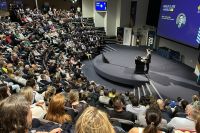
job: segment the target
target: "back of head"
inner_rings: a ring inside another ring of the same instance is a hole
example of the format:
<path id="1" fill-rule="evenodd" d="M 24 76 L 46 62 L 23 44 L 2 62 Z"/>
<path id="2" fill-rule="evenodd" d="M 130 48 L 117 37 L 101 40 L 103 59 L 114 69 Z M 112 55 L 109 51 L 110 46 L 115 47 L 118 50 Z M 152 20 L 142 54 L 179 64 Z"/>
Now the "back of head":
<path id="1" fill-rule="evenodd" d="M 30 118 L 30 122 L 27 118 L 30 110 L 30 105 L 24 97 L 20 95 L 13 95 L 5 99 L 0 102 L 0 116 L 1 120 L 0 121 L 0 132 L 5 133 L 15 132 L 18 133 L 25 133 L 31 126 L 31 122 L 32 118 Z"/>
<path id="2" fill-rule="evenodd" d="M 113 133 L 115 132 L 111 124 L 108 119 L 107 114 L 101 111 L 94 107 L 88 107 L 82 114 L 77 121 L 75 127 L 75 133 Z"/>
<path id="3" fill-rule="evenodd" d="M 139 103 L 141 104 L 139 105 L 147 106 L 146 97 L 145 96 L 141 96 L 140 99 Z"/>
<path id="4" fill-rule="evenodd" d="M 79 92 L 75 90 L 71 90 L 69 93 L 69 97 L 71 105 L 74 101 L 75 102 L 79 101 Z"/>
<path id="5" fill-rule="evenodd" d="M 123 109 L 123 104 L 121 99 L 119 98 L 115 98 L 113 99 L 113 103 L 114 109 L 115 111 Z"/>
<path id="6" fill-rule="evenodd" d="M 47 89 L 46 93 L 45 91 L 44 99 L 48 102 L 49 102 L 52 96 L 56 94 L 56 89 L 52 86 L 48 86 Z"/>
<path id="7" fill-rule="evenodd" d="M 26 86 L 28 87 L 28 86 L 33 88 L 34 89 L 36 85 L 36 83 L 34 79 L 32 78 L 26 82 Z"/>
<path id="8" fill-rule="evenodd" d="M 116 93 L 116 89 L 112 89 L 112 91 L 111 91 L 114 95 Z"/>
<path id="9" fill-rule="evenodd" d="M 41 77 L 42 80 L 46 80 L 46 75 L 44 74 L 42 74 Z"/>
<path id="10" fill-rule="evenodd" d="M 109 95 L 109 91 L 107 90 L 108 89 L 104 90 L 104 96 L 108 96 Z"/>
<path id="11" fill-rule="evenodd" d="M 139 104 L 138 98 L 134 96 L 135 97 L 131 97 L 130 100 L 133 106 L 138 106 Z"/>
<path id="12" fill-rule="evenodd" d="M 0 84 L 0 100 L 2 100 L 9 96 L 7 92 L 8 90 L 8 86 L 5 84 Z"/>
<path id="13" fill-rule="evenodd" d="M 196 126 L 196 132 L 199 133 L 200 133 L 200 115 L 197 119 Z"/>
<path id="14" fill-rule="evenodd" d="M 33 97 L 33 91 L 32 87 L 25 87 L 20 90 L 20 94 L 24 96 L 28 102 L 32 103 Z"/>
<path id="15" fill-rule="evenodd" d="M 50 101 L 47 114 L 50 113 L 55 115 L 58 114 L 62 114 L 64 110 L 65 100 L 65 99 L 64 95 L 63 95 L 59 93 L 60 94 L 57 94 L 51 98 L 51 101 Z"/>
<path id="16" fill-rule="evenodd" d="M 65 122 L 71 121 L 71 117 L 65 113 L 65 108 L 64 110 L 65 103 L 65 99 L 64 94 L 63 96 L 60 92 L 59 94 L 57 94 L 51 98 L 48 108 L 47 113 L 45 119 L 59 123 L 61 123 L 61 124 Z"/>
<path id="17" fill-rule="evenodd" d="M 146 118 L 145 116 L 147 125 L 148 126 L 144 129 L 144 133 L 156 133 L 158 132 L 158 128 L 157 128 L 160 123 L 162 118 L 161 117 L 161 113 L 157 108 L 149 107 L 151 108 L 147 109 L 146 114 Z"/>
<path id="18" fill-rule="evenodd" d="M 182 102 L 181 100 L 181 105 L 184 110 L 185 110 L 186 106 L 189 104 L 188 101 L 184 100 Z"/>
<path id="19" fill-rule="evenodd" d="M 164 109 L 165 104 L 163 100 L 162 99 L 158 99 L 157 102 L 157 103 L 159 106 L 159 107 L 161 110 Z"/>
<path id="20" fill-rule="evenodd" d="M 179 102 L 183 99 L 181 97 L 177 97 L 177 102 Z"/>
<path id="21" fill-rule="evenodd" d="M 195 101 L 199 101 L 199 96 L 195 95 L 192 96 L 192 101 L 195 102 Z"/>

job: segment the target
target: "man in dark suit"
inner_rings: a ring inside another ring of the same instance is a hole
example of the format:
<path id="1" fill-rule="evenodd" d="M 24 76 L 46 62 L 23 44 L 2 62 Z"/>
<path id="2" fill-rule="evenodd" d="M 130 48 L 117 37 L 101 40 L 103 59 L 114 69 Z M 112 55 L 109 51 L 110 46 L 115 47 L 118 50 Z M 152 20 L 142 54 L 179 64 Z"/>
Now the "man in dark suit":
<path id="1" fill-rule="evenodd" d="M 146 54 L 145 61 L 146 69 L 145 73 L 148 73 L 149 69 L 149 65 L 151 62 L 151 50 L 150 49 L 146 49 Z"/>

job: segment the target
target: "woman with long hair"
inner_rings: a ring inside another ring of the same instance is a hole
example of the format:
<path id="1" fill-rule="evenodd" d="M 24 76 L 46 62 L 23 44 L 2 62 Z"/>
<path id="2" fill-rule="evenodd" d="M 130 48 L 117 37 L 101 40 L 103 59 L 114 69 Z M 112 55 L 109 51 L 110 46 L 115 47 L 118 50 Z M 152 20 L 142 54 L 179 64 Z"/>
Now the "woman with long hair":
<path id="1" fill-rule="evenodd" d="M 115 133 L 114 129 L 109 120 L 107 116 L 107 114 L 102 111 L 101 111 L 94 107 L 89 107 L 85 109 L 85 110 L 79 118 L 76 123 L 75 128 L 75 133 Z"/>
<path id="2" fill-rule="evenodd" d="M 62 124 L 66 122 L 71 122 L 71 116 L 67 114 L 66 113 L 64 108 L 65 106 L 65 99 L 64 95 L 60 94 L 56 94 L 56 95 L 52 97 L 48 107 L 47 113 L 45 117 L 46 120 L 48 120 Z"/>
<path id="3" fill-rule="evenodd" d="M 151 108 L 147 109 L 145 118 L 146 120 L 147 126 L 144 128 L 133 128 L 128 132 L 131 133 L 161 133 L 163 132 L 158 129 L 158 125 L 160 124 L 162 118 L 161 115 L 161 111 L 154 107 L 149 107 Z"/>

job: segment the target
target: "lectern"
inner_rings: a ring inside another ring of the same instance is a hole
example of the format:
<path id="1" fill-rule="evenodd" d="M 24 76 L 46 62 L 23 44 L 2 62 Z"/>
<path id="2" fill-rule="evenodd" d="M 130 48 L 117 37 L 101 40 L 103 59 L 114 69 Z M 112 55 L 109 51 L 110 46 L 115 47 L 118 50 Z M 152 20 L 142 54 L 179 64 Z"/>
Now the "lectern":
<path id="1" fill-rule="evenodd" d="M 141 56 L 137 56 L 139 57 L 136 57 L 135 62 L 135 73 L 140 74 L 144 74 L 145 72 L 144 71 L 145 65 L 145 61 Z"/>

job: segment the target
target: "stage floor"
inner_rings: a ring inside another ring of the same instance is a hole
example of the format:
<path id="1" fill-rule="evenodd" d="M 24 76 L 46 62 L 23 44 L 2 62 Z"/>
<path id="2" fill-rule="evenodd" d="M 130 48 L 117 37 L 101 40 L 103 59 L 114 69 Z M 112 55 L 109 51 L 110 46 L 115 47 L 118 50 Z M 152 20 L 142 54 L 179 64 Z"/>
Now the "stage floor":
<path id="1" fill-rule="evenodd" d="M 143 85 L 146 83 L 149 83 L 149 81 L 146 75 L 144 74 L 134 74 L 135 70 L 134 68 L 130 68 L 125 65 L 127 64 L 124 64 L 124 66 L 117 64 L 113 64 L 113 59 L 117 58 L 111 54 L 110 55 L 104 54 L 104 58 L 106 58 L 107 59 L 109 63 L 105 63 L 103 60 L 103 55 L 100 55 L 96 57 L 95 58 L 93 61 L 93 65 L 95 69 L 96 73 L 97 73 L 102 77 L 108 80 L 118 83 L 126 85 L 128 85 L 136 87 Z"/>

